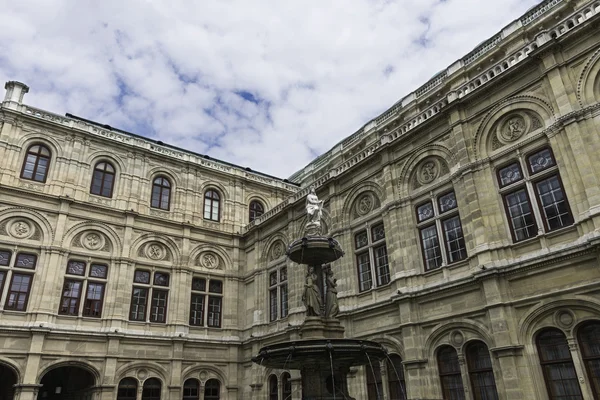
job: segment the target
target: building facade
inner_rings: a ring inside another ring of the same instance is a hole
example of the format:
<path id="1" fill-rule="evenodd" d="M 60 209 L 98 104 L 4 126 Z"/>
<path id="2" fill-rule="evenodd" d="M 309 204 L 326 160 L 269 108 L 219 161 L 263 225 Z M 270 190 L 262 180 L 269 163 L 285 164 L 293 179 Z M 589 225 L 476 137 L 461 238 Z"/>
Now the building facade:
<path id="1" fill-rule="evenodd" d="M 305 270 L 285 258 L 286 245 L 302 235 L 305 223 L 304 199 L 311 185 L 325 202 L 324 230 L 339 241 L 347 254 L 331 265 L 338 282 L 339 316 L 348 336 L 378 341 L 387 347 L 391 357 L 378 368 L 358 368 L 349 374 L 350 391 L 359 399 L 600 399 L 600 65 L 600 1 L 545 0 L 286 181 L 67 114 L 62 116 L 26 105 L 27 85 L 8 81 L 0 113 L 0 399 L 205 399 L 300 399 L 301 379 L 295 371 L 268 370 L 250 361 L 260 347 L 285 340 L 301 339 L 299 328 L 304 318 L 301 296 Z"/>

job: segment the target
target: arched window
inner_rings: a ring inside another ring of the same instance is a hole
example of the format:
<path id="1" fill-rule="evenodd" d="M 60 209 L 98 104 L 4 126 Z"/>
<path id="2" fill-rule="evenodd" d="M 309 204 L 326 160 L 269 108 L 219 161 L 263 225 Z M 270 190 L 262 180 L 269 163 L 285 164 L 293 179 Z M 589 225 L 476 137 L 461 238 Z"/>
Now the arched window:
<path id="1" fill-rule="evenodd" d="M 183 391 L 183 400 L 199 400 L 199 395 L 200 385 L 198 380 L 196 379 L 187 379 L 184 384 Z"/>
<path id="2" fill-rule="evenodd" d="M 204 219 L 215 221 L 219 221 L 220 215 L 220 196 L 216 191 L 212 190 L 205 191 L 204 200 Z"/>
<path id="3" fill-rule="evenodd" d="M 367 365 L 365 366 L 367 377 L 367 390 L 368 400 L 379 400 L 383 399 L 383 390 L 381 373 L 378 362 L 373 365 Z"/>
<path id="4" fill-rule="evenodd" d="M 564 399 L 575 400 L 583 399 L 572 358 L 565 335 L 559 329 L 546 329 L 539 334 L 536 340 L 541 364 L 548 393 L 550 400 L 560 400 Z"/>
<path id="5" fill-rule="evenodd" d="M 452 346 L 443 346 L 438 351 L 438 365 L 442 389 L 443 399 L 461 400 L 465 400 L 465 395 L 457 352 Z"/>
<path id="6" fill-rule="evenodd" d="M 497 400 L 498 396 L 494 376 L 492 364 L 488 348 L 484 343 L 476 341 L 469 344 L 466 351 L 467 362 L 474 400 Z"/>
<path id="7" fill-rule="evenodd" d="M 170 206 L 170 202 L 171 184 L 167 178 L 163 177 L 156 177 L 153 182 L 152 190 L 151 203 L 151 207 L 165 210 L 169 210 Z"/>
<path id="8" fill-rule="evenodd" d="M 283 394 L 283 400 L 291 400 L 292 392 L 291 378 L 289 374 L 287 372 L 282 374 L 281 378 Z"/>
<path id="9" fill-rule="evenodd" d="M 392 354 L 386 362 L 388 380 L 388 384 L 390 396 L 390 400 L 405 400 L 407 397 L 405 380 L 403 367 L 402 360 L 398 355 Z"/>
<path id="10" fill-rule="evenodd" d="M 589 380 L 593 390 L 594 396 L 596 399 L 600 398 L 600 322 L 593 322 L 585 325 L 580 328 L 578 334 L 579 342 L 582 355 L 587 371 Z"/>
<path id="11" fill-rule="evenodd" d="M 269 400 L 278 400 L 278 385 L 277 378 L 274 374 L 269 377 Z"/>
<path id="12" fill-rule="evenodd" d="M 144 382 L 142 394 L 142 400 L 160 400 L 161 394 L 161 381 L 156 378 L 149 378 Z"/>
<path id="13" fill-rule="evenodd" d="M 21 175 L 21 178 L 42 182 L 46 181 L 51 155 L 50 151 L 46 146 L 38 144 L 30 146 L 23 164 Z"/>
<path id="14" fill-rule="evenodd" d="M 220 398 L 220 383 L 218 380 L 214 379 L 210 379 L 205 383 L 204 398 L 206 400 L 219 400 Z"/>
<path id="15" fill-rule="evenodd" d="M 264 208 L 262 204 L 258 201 L 251 201 L 249 208 L 249 222 L 253 221 L 257 218 L 264 214 Z"/>
<path id="16" fill-rule="evenodd" d="M 125 378 L 120 381 L 118 388 L 117 400 L 135 400 L 137 396 L 137 380 L 132 378 Z"/>
<path id="17" fill-rule="evenodd" d="M 95 167 L 93 174 L 91 187 L 90 192 L 93 194 L 102 196 L 107 197 L 112 197 L 113 191 L 115 173 L 115 169 L 110 163 L 104 162 L 98 162 Z"/>

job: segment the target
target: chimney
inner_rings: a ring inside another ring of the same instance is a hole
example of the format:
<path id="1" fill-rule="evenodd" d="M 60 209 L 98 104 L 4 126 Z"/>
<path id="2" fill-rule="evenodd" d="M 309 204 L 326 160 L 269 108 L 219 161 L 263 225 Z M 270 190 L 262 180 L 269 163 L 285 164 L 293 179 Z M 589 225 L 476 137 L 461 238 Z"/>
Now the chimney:
<path id="1" fill-rule="evenodd" d="M 5 85 L 6 92 L 4 100 L 5 103 L 9 103 L 8 105 L 16 106 L 17 104 L 21 104 L 23 100 L 24 95 L 29 92 L 29 87 L 21 82 L 15 81 L 8 81 Z"/>

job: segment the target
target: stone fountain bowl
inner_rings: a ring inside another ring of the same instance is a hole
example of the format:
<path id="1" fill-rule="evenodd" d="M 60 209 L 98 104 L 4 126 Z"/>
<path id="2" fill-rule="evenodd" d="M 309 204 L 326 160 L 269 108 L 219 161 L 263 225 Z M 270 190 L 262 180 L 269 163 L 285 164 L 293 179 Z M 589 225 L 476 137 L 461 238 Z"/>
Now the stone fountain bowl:
<path id="1" fill-rule="evenodd" d="M 309 236 L 297 240 L 291 243 L 287 250 L 287 254 L 290 259 L 298 264 L 317 265 L 321 265 L 333 262 L 344 255 L 344 253 L 339 244 L 335 239 L 322 236 Z"/>
<path id="2" fill-rule="evenodd" d="M 388 356 L 384 347 L 378 343 L 366 340 L 346 339 L 312 339 L 280 343 L 261 348 L 258 355 L 252 358 L 252 361 L 263 366 L 272 368 L 301 370 L 306 366 L 314 367 L 329 368 L 333 365 L 335 369 L 369 364 L 374 365 Z"/>

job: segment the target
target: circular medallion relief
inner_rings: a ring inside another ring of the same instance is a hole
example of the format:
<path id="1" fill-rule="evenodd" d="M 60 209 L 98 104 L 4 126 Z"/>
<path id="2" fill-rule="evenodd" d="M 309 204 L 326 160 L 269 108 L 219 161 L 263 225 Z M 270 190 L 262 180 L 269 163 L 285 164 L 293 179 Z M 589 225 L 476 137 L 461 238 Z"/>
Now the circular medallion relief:
<path id="1" fill-rule="evenodd" d="M 200 257 L 200 265 L 208 269 L 217 269 L 219 266 L 219 258 L 215 253 L 209 252 L 204 252 Z"/>
<path id="2" fill-rule="evenodd" d="M 10 235 L 16 238 L 21 239 L 29 238 L 33 233 L 34 230 L 31 224 L 25 220 L 19 219 L 11 222 L 8 227 L 8 231 Z"/>
<path id="3" fill-rule="evenodd" d="M 140 380 L 144 380 L 148 375 L 148 374 L 147 370 L 143 369 L 141 369 L 137 371 L 137 376 Z"/>
<path id="4" fill-rule="evenodd" d="M 453 345 L 457 347 L 459 347 L 463 344 L 464 340 L 464 336 L 462 332 L 458 331 L 453 331 L 450 335 L 450 340 Z"/>
<path id="5" fill-rule="evenodd" d="M 200 372 L 199 376 L 202 381 L 205 381 L 208 377 L 208 372 L 203 370 L 203 371 Z"/>
<path id="6" fill-rule="evenodd" d="M 555 315 L 555 320 L 556 324 L 565 329 L 572 327 L 575 321 L 575 317 L 572 311 L 568 310 L 559 310 Z"/>
<path id="7" fill-rule="evenodd" d="M 102 234 L 95 232 L 86 232 L 82 237 L 82 245 L 86 248 L 90 250 L 96 250 L 101 249 L 104 245 L 104 238 Z"/>
<path id="8" fill-rule="evenodd" d="M 521 115 L 515 115 L 508 118 L 505 122 L 500 130 L 500 136 L 502 140 L 506 142 L 510 142 L 514 141 L 518 139 L 525 134 L 526 130 L 526 121 Z"/>
<path id="9" fill-rule="evenodd" d="M 417 181 L 423 185 L 428 184 L 434 181 L 439 175 L 440 171 L 440 167 L 438 162 L 433 159 L 429 159 L 422 163 L 418 169 L 417 176 Z"/>
<path id="10" fill-rule="evenodd" d="M 153 244 L 149 244 L 146 248 L 146 254 L 148 258 L 155 260 L 161 260 L 165 258 L 166 252 L 164 248 L 161 244 L 155 243 L 151 243 Z"/>
<path id="11" fill-rule="evenodd" d="M 284 245 L 281 241 L 277 241 L 277 242 L 273 244 L 271 255 L 272 255 L 271 259 L 274 260 L 280 258 L 284 253 Z"/>
<path id="12" fill-rule="evenodd" d="M 358 214 L 362 216 L 367 214 L 371 212 L 373 210 L 374 206 L 374 200 L 373 195 L 369 194 L 363 194 L 358 200 L 356 206 L 356 210 Z"/>

